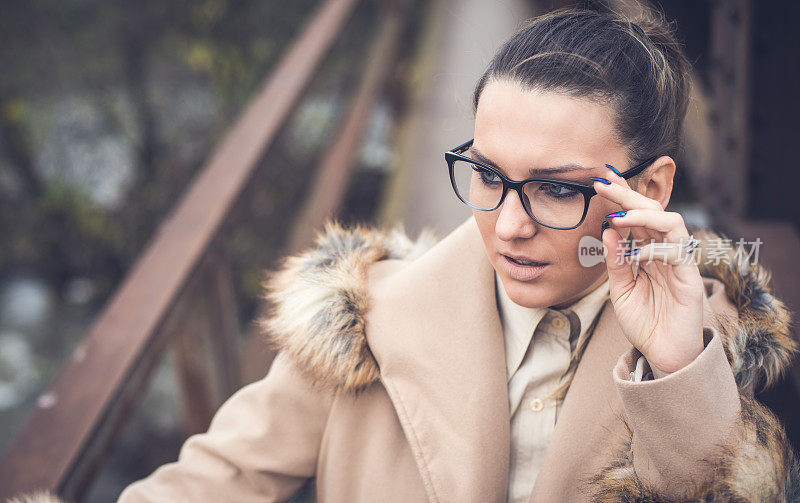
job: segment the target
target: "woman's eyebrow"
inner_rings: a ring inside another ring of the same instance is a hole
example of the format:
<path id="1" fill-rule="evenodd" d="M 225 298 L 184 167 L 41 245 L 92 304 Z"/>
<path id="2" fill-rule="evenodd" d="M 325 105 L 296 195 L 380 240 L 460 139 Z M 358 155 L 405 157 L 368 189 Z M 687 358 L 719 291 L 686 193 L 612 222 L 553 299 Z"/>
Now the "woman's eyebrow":
<path id="1" fill-rule="evenodd" d="M 579 170 L 588 170 L 589 168 L 577 163 L 570 163 L 565 165 L 543 168 L 531 168 L 528 172 L 532 178 L 540 175 L 550 175 Z M 501 171 L 505 174 L 504 170 L 474 147 L 472 145 L 467 152 L 471 153 L 477 160 L 492 167 Z"/>

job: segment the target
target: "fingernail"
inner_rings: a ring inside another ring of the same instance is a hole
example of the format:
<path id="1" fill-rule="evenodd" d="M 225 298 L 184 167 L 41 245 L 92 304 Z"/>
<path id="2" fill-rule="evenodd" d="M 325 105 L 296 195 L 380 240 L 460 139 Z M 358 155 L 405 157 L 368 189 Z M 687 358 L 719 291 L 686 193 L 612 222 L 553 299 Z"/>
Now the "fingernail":
<path id="1" fill-rule="evenodd" d="M 598 177 L 590 177 L 591 180 L 597 181 L 610 186 L 611 182 L 604 178 Z"/>
<path id="2" fill-rule="evenodd" d="M 628 256 L 632 256 L 637 254 L 641 251 L 640 250 L 639 248 L 631 250 L 630 250 L 624 253 L 623 256 L 628 257 Z"/>
<path id="3" fill-rule="evenodd" d="M 610 169 L 616 174 L 619 176 L 621 176 L 621 172 L 616 168 L 613 166 L 609 164 L 605 164 L 606 167 Z"/>
<path id="4" fill-rule="evenodd" d="M 627 211 L 618 211 L 605 215 L 604 219 L 605 218 L 622 217 L 626 215 Z"/>
<path id="5" fill-rule="evenodd" d="M 610 227 L 610 223 L 606 220 L 604 220 L 601 225 L 601 241 L 602 239 L 602 235 L 604 231 Z"/>

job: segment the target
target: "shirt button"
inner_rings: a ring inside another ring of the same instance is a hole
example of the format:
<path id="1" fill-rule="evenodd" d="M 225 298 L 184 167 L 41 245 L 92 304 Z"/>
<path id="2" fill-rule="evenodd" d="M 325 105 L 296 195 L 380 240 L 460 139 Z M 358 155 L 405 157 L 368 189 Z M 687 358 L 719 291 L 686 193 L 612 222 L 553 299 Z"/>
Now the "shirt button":
<path id="1" fill-rule="evenodd" d="M 537 412 L 543 410 L 544 405 L 542 400 L 539 398 L 534 398 L 529 404 L 529 406 L 532 411 Z"/>
<path id="2" fill-rule="evenodd" d="M 565 327 L 565 322 L 562 318 L 558 317 L 554 317 L 551 322 L 552 326 L 557 329 L 559 330 Z"/>

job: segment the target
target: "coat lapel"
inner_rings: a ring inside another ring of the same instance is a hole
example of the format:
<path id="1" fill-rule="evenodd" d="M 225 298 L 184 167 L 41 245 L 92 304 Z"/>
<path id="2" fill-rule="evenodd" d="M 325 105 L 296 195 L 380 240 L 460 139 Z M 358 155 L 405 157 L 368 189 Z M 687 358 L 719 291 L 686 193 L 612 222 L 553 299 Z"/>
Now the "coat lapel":
<path id="1" fill-rule="evenodd" d="M 416 261 L 405 264 L 377 264 L 370 273 L 369 311 L 366 331 L 369 345 L 380 368 L 380 378 L 392 401 L 412 450 L 431 502 L 477 502 L 504 501 L 508 482 L 509 446 L 509 413 L 503 338 L 494 292 L 494 271 L 486 256 L 474 218 L 470 218 Z"/>

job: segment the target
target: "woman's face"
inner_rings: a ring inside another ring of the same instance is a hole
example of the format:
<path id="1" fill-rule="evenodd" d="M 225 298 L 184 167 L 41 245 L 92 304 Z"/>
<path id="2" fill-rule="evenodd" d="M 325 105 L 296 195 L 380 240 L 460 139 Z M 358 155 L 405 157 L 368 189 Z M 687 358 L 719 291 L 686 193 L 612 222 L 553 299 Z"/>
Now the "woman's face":
<path id="1" fill-rule="evenodd" d="M 549 92 L 529 91 L 508 80 L 496 80 L 488 83 L 482 91 L 476 113 L 473 149 L 489 160 L 510 179 L 518 181 L 535 176 L 591 184 L 590 176 L 606 177 L 609 170 L 604 166 L 607 162 L 622 171 L 628 170 L 627 151 L 615 138 L 612 131 L 612 111 L 609 106 L 585 99 Z M 579 227 L 571 230 L 558 230 L 539 225 L 527 215 L 516 192 L 509 191 L 502 205 L 494 211 L 473 210 L 489 259 L 497 272 L 510 298 L 517 304 L 528 307 L 551 307 L 573 302 L 606 280 L 606 267 L 604 261 L 585 268 L 579 261 L 579 243 L 584 235 L 599 239 L 603 216 L 622 207 L 595 194 L 591 200 L 585 220 Z M 580 167 L 557 173 L 531 174 L 529 170 L 545 169 L 577 163 Z M 506 255 L 526 258 L 546 265 L 534 267 L 512 265 Z M 473 151 L 463 154 L 479 159 Z"/>

